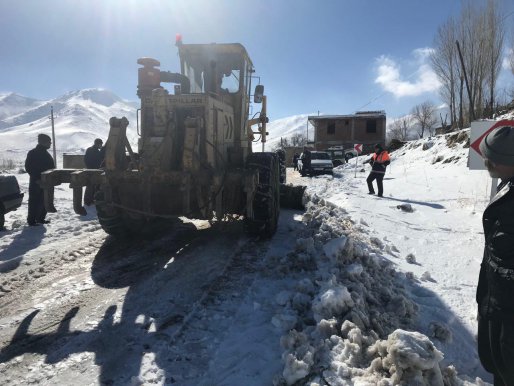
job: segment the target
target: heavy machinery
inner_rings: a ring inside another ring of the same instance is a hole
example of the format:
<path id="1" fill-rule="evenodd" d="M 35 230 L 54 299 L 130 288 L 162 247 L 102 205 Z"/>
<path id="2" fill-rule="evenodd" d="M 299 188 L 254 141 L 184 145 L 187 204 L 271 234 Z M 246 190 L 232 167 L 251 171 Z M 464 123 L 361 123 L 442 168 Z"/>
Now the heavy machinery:
<path id="1" fill-rule="evenodd" d="M 5 214 L 15 210 L 21 206 L 24 195 L 20 190 L 18 182 L 15 176 L 11 175 L 0 175 L 0 230 L 4 229 L 5 218 Z"/>
<path id="2" fill-rule="evenodd" d="M 279 214 L 280 186 L 279 157 L 273 152 L 252 152 L 252 142 L 257 135 L 264 144 L 266 140 L 266 98 L 263 86 L 258 83 L 253 94 L 253 103 L 262 103 L 262 109 L 250 118 L 251 93 L 254 68 L 245 48 L 240 44 L 184 44 L 179 40 L 177 44 L 181 69 L 180 73 L 160 71 L 160 62 L 151 58 L 139 58 L 137 94 L 141 101 L 137 125 L 139 137 L 137 152 L 133 151 L 125 134 L 129 123 L 126 118 L 111 118 L 109 135 L 105 145 L 105 168 L 96 170 L 84 169 L 56 169 L 43 173 L 42 184 L 45 190 L 45 205 L 48 211 L 56 211 L 53 202 L 53 187 L 67 181 L 74 190 L 74 209 L 77 214 L 86 214 L 82 204 L 82 186 L 95 185 L 98 190 L 95 196 L 95 203 L 100 224 L 107 233 L 117 236 L 124 236 L 139 233 L 157 219 L 172 219 L 180 216 L 197 219 L 220 220 L 229 217 L 242 217 L 248 233 L 270 237 L 275 233 Z M 173 91 L 163 87 L 168 83 L 173 84 Z M 258 130 L 251 130 L 255 124 Z"/>

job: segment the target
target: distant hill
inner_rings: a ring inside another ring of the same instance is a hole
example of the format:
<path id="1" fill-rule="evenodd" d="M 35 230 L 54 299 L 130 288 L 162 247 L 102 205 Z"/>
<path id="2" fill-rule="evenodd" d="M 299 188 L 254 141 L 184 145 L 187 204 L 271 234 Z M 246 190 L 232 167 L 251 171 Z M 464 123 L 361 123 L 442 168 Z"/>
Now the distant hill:
<path id="1" fill-rule="evenodd" d="M 10 117 L 23 113 L 31 109 L 36 108 L 44 102 L 31 98 L 26 97 L 15 93 L 5 93 L 0 95 L 0 129 L 5 127 L 3 120 Z"/>
<path id="2" fill-rule="evenodd" d="M 38 133 L 51 134 L 51 123 L 50 119 L 51 107 L 53 107 L 57 150 L 59 154 L 64 152 L 77 153 L 84 152 L 86 148 L 90 146 L 97 137 L 106 140 L 109 129 L 109 118 L 113 116 L 120 117 L 124 116 L 129 119 L 128 138 L 134 145 L 137 141 L 136 124 L 136 103 L 125 101 L 110 91 L 102 89 L 86 89 L 71 92 L 54 99 L 46 101 L 39 101 L 31 98 L 23 97 L 13 93 L 0 97 L 0 117 L 0 158 L 11 158 L 18 160 L 24 157 L 27 151 L 35 146 Z"/>

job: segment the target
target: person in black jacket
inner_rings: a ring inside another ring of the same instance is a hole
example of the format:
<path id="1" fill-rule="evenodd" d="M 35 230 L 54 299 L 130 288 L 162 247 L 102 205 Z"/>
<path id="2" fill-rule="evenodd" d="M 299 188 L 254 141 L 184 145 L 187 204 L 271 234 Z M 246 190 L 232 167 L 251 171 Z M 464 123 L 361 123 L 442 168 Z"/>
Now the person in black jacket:
<path id="1" fill-rule="evenodd" d="M 102 166 L 104 159 L 104 153 L 103 142 L 100 138 L 94 139 L 94 144 L 86 150 L 84 157 L 84 162 L 87 169 L 98 169 Z M 85 190 L 84 199 L 84 204 L 88 206 L 93 204 L 94 200 L 94 196 L 98 186 L 92 185 L 87 185 Z"/>
<path id="2" fill-rule="evenodd" d="M 383 149 L 382 145 L 378 143 L 374 147 L 374 152 L 371 158 L 363 162 L 364 164 L 369 163 L 372 165 L 372 169 L 366 181 L 369 190 L 368 194 L 375 194 L 372 182 L 376 179 L 378 190 L 378 196 L 381 197 L 383 196 L 383 179 L 385 175 L 386 168 L 390 163 L 390 159 L 389 155 L 387 151 Z"/>
<path id="3" fill-rule="evenodd" d="M 45 134 L 38 134 L 38 143 L 36 147 L 28 152 L 25 163 L 25 169 L 30 176 L 29 187 L 28 214 L 27 221 L 30 226 L 34 226 L 40 224 L 46 224 L 50 222 L 45 219 L 47 213 L 44 206 L 44 199 L 43 190 L 40 185 L 41 173 L 47 170 L 55 168 L 54 160 L 47 150 L 51 147 L 51 140 L 49 136 Z"/>
<path id="4" fill-rule="evenodd" d="M 502 179 L 496 194 L 483 213 L 483 224 L 485 243 L 476 296 L 478 307 L 478 351 L 480 359 L 485 369 L 494 375 L 494 385 L 514 385 L 514 127 L 504 126 L 495 129 L 488 134 L 480 144 L 480 150 L 491 177 Z"/>
<path id="5" fill-rule="evenodd" d="M 298 170 L 298 164 L 299 154 L 295 152 L 293 158 L 293 165 L 294 169 L 293 169 L 294 171 Z"/>

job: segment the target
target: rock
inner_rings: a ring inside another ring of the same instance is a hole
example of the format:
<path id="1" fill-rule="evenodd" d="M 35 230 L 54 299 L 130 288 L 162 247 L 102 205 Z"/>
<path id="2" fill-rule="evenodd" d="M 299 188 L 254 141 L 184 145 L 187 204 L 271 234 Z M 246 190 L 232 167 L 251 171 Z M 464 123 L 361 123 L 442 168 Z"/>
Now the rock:
<path id="1" fill-rule="evenodd" d="M 397 205 L 397 209 L 399 209 L 405 212 L 412 213 L 414 210 L 411 205 L 407 203 L 408 204 L 403 204 Z"/>

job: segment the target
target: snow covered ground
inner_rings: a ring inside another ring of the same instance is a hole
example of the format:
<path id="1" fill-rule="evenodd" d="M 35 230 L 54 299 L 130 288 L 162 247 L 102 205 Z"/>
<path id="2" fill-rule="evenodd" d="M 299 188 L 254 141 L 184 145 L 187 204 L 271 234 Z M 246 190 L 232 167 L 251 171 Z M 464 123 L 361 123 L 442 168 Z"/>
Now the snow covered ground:
<path id="1" fill-rule="evenodd" d="M 365 181 L 369 166 L 362 166 L 363 156 L 334 170 L 334 176 L 303 177 L 288 169 L 289 182 L 307 185 L 307 211 L 282 210 L 278 232 L 270 241 L 246 238 L 238 222 L 211 227 L 205 222 L 187 222 L 144 242 L 139 240 L 121 242 L 105 235 L 95 219 L 94 207 L 85 218 L 72 213 L 71 191 L 64 186 L 55 189 L 59 212 L 48 216 L 52 224 L 39 227 L 25 227 L 26 205 L 6 216 L 7 229 L 0 237 L 0 380 L 3 385 L 37 384 L 60 385 L 138 384 L 219 385 L 325 385 L 415 385 L 480 385 L 492 378 L 481 368 L 475 348 L 476 310 L 474 295 L 483 244 L 481 214 L 489 199 L 490 179 L 484 171 L 467 171 L 467 132 L 415 141 L 394 153 L 384 181 L 385 197 L 368 196 Z M 26 192 L 28 181 L 26 173 L 17 176 Z"/>

